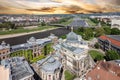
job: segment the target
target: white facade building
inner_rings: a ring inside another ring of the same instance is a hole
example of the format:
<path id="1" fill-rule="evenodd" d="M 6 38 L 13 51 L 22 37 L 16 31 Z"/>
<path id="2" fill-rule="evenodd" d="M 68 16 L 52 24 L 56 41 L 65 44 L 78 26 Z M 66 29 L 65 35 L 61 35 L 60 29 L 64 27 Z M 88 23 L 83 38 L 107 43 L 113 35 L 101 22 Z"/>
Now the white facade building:
<path id="1" fill-rule="evenodd" d="M 94 62 L 90 55 L 88 54 L 88 50 L 89 48 L 87 42 L 83 40 L 81 36 L 78 35 L 71 31 L 67 36 L 67 39 L 65 41 L 59 40 L 59 44 L 58 44 L 54 47 L 56 51 L 60 52 L 63 57 L 62 59 L 62 63 L 63 67 L 64 67 L 69 70 L 73 73 L 79 77 L 83 76 L 86 72 L 94 66 Z"/>
<path id="2" fill-rule="evenodd" d="M 118 18 L 115 18 L 111 19 L 111 28 L 118 28 L 120 31 L 120 18 L 116 19 Z"/>

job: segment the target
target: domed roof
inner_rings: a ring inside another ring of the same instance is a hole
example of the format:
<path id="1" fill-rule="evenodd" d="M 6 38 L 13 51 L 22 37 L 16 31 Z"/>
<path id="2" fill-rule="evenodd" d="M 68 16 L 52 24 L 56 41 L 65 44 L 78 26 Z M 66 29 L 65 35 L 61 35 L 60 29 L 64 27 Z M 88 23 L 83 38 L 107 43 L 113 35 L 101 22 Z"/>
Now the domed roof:
<path id="1" fill-rule="evenodd" d="M 31 42 L 35 42 L 37 40 L 33 37 L 32 37 L 28 40 Z"/>
<path id="2" fill-rule="evenodd" d="M 71 31 L 67 36 L 67 41 L 78 41 L 78 35 Z"/>
<path id="3" fill-rule="evenodd" d="M 55 61 L 55 60 L 52 56 L 48 61 L 50 63 L 56 62 Z"/>

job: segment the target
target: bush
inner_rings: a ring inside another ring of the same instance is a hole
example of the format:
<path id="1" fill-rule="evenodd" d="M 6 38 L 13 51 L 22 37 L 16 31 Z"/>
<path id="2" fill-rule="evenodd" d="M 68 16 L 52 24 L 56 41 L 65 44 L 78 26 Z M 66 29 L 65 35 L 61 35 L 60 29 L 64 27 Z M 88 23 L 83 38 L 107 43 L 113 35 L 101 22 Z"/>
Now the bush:
<path id="1" fill-rule="evenodd" d="M 64 74 L 65 74 L 65 80 L 73 80 L 75 78 L 75 74 L 74 76 L 70 71 L 66 70 Z"/>

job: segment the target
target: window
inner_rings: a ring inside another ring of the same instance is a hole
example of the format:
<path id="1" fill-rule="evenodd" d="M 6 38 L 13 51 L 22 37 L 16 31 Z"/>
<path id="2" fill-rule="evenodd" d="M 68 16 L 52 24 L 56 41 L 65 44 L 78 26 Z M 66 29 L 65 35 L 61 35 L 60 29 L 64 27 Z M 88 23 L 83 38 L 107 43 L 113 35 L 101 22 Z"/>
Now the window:
<path id="1" fill-rule="evenodd" d="M 51 80 L 51 75 L 49 75 L 49 80 Z"/>
<path id="2" fill-rule="evenodd" d="M 5 54 L 5 52 L 2 53 Z"/>
<path id="3" fill-rule="evenodd" d="M 5 57 L 2 58 L 5 59 Z"/>
<path id="4" fill-rule="evenodd" d="M 98 80 L 99 78 L 100 80 L 100 75 L 99 74 L 96 76 Z"/>
<path id="5" fill-rule="evenodd" d="M 56 73 L 56 77 L 57 79 L 57 75 Z"/>

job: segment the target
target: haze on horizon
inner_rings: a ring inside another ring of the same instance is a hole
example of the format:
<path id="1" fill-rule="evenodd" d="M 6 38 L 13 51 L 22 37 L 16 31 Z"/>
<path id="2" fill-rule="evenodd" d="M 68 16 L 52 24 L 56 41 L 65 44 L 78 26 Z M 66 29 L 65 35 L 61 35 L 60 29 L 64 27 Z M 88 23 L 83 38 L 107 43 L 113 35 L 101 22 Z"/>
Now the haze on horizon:
<path id="1" fill-rule="evenodd" d="M 114 12 L 120 12 L 120 0 L 0 0 L 0 14 L 68 14 L 81 13 L 85 14 L 90 13 L 97 13 Z"/>

